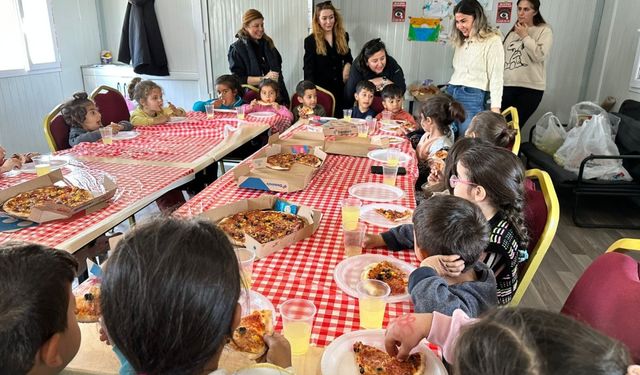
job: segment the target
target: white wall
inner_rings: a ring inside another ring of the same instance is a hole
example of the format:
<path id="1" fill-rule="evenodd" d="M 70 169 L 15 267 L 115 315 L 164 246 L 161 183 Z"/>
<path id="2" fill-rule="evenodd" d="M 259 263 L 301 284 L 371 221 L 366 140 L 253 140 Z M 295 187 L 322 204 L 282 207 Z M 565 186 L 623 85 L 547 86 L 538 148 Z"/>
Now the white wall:
<path id="1" fill-rule="evenodd" d="M 46 114 L 55 106 L 69 97 L 72 93 L 83 89 L 80 67 L 82 65 L 99 61 L 100 45 L 95 1 L 57 0 L 51 2 L 55 31 L 61 66 L 60 71 L 4 78 L 0 78 L 0 142 L 10 153 L 32 151 L 47 152 L 48 148 L 43 133 L 42 122 Z"/>

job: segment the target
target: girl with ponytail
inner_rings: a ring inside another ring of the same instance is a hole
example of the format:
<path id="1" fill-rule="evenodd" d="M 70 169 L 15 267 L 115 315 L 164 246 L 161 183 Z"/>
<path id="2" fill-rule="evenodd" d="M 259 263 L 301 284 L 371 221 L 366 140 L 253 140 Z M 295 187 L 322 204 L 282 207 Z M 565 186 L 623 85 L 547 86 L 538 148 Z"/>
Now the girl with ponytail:
<path id="1" fill-rule="evenodd" d="M 513 145 L 517 132 L 517 130 L 509 126 L 505 118 L 500 114 L 489 111 L 483 111 L 474 116 L 470 124 L 466 134 L 467 136 L 480 138 L 498 147 L 509 148 Z"/>

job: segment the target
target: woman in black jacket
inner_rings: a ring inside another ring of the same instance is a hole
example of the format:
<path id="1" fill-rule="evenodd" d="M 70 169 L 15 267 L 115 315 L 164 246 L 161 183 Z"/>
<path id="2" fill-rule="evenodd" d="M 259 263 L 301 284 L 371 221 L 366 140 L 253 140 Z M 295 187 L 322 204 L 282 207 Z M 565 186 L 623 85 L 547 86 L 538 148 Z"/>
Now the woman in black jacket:
<path id="1" fill-rule="evenodd" d="M 343 109 L 344 85 L 348 78 L 353 58 L 348 44 L 349 36 L 344 28 L 342 18 L 330 1 L 316 4 L 312 25 L 312 34 L 304 38 L 304 78 L 329 91 L 334 95 L 336 101 L 335 106 L 336 111 Z"/>
<path id="2" fill-rule="evenodd" d="M 393 83 L 400 87 L 404 92 L 406 89 L 405 77 L 402 69 L 393 57 L 387 54 L 386 47 L 380 39 L 376 38 L 365 43 L 360 53 L 354 61 L 345 89 L 345 104 L 347 109 L 353 105 L 356 86 L 361 80 L 370 80 L 376 87 L 377 94 L 387 85 Z"/>
<path id="3" fill-rule="evenodd" d="M 236 34 L 237 40 L 230 46 L 228 54 L 229 68 L 231 72 L 237 76 L 242 84 L 249 84 L 257 87 L 263 79 L 268 78 L 278 82 L 280 90 L 280 97 L 277 102 L 288 106 L 290 101 L 282 74 L 282 59 L 272 40 L 264 31 L 264 17 L 258 10 L 250 9 L 243 14 L 243 23 L 242 27 Z"/>

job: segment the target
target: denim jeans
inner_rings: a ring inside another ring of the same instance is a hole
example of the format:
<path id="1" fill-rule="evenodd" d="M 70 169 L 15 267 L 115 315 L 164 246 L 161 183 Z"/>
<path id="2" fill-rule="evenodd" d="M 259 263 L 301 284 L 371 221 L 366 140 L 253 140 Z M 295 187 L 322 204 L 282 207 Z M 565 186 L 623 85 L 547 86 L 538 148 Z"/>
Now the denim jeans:
<path id="1" fill-rule="evenodd" d="M 447 89 L 447 93 L 451 95 L 455 100 L 462 104 L 465 110 L 465 120 L 462 124 L 457 122 L 453 125 L 457 126 L 457 134 L 454 128 L 454 134 L 456 134 L 456 138 L 464 136 L 471 120 L 476 114 L 486 109 L 486 104 L 489 94 L 488 92 L 477 88 L 457 85 L 448 85 Z"/>

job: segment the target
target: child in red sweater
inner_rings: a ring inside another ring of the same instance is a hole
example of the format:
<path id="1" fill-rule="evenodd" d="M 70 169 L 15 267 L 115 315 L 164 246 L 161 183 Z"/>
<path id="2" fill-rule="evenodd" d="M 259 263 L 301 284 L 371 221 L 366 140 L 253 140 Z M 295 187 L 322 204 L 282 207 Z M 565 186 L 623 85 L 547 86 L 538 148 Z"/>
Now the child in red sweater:
<path id="1" fill-rule="evenodd" d="M 391 119 L 396 120 L 405 121 L 411 124 L 415 129 L 416 125 L 416 121 L 412 115 L 403 110 L 403 91 L 397 84 L 389 84 L 383 88 L 382 93 L 384 111 L 375 116 L 377 120 L 381 120 L 385 111 L 391 112 Z"/>

